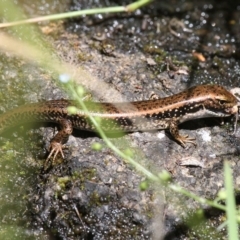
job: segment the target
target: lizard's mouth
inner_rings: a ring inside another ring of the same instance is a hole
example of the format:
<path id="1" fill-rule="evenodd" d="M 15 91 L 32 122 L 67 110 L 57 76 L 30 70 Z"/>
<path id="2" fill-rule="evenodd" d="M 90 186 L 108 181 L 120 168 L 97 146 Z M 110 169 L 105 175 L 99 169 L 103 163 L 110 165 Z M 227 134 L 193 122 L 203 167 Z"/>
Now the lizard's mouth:
<path id="1" fill-rule="evenodd" d="M 227 116 L 234 115 L 237 113 L 238 113 L 238 112 L 240 105 L 238 107 L 238 104 L 237 104 L 233 106 L 227 106 L 221 107 L 218 111 L 220 112 L 227 117 Z"/>
<path id="2" fill-rule="evenodd" d="M 238 107 L 240 107 L 240 105 L 238 104 L 232 107 L 227 109 L 226 112 L 230 114 L 237 114 L 238 112 Z"/>

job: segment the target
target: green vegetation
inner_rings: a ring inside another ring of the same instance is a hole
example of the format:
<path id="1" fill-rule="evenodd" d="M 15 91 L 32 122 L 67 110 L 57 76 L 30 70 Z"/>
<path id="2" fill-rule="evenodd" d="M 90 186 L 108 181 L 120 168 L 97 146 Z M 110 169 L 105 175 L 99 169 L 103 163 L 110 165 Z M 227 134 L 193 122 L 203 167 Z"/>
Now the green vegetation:
<path id="1" fill-rule="evenodd" d="M 195 200 L 204 206 L 213 207 L 226 212 L 227 219 L 221 227 L 227 227 L 228 231 L 228 239 L 233 240 L 238 239 L 238 224 L 240 220 L 240 216 L 239 212 L 236 208 L 233 183 L 233 179 L 229 165 L 226 160 L 224 165 L 225 187 L 224 191 L 221 191 L 215 200 L 209 200 L 188 191 L 177 184 L 171 181 L 170 174 L 166 171 L 157 174 L 150 171 L 140 163 L 136 161 L 137 157 L 133 157 L 133 150 L 128 148 L 121 150 L 108 138 L 102 129 L 101 124 L 97 119 L 91 117 L 91 121 L 95 126 L 98 133 L 105 142 L 106 146 L 110 148 L 113 152 L 119 156 L 127 163 L 132 165 L 140 173 L 146 177 L 146 179 L 141 185 L 141 190 L 146 190 L 152 183 L 160 187 L 165 186 L 168 190 Z M 51 58 L 51 54 L 47 51 L 42 57 L 42 52 L 36 47 L 28 43 L 28 41 L 20 41 L 9 35 L 4 33 L 0 33 L 1 40 L 0 45 L 0 49 L 3 51 L 9 51 L 26 61 L 37 62 L 39 66 L 53 72 L 54 78 L 66 74 L 64 82 L 58 84 L 64 86 L 64 89 L 68 91 L 72 98 L 77 99 L 82 109 L 87 113 L 88 111 L 82 100 L 84 90 L 82 86 L 76 87 L 79 83 L 74 76 L 68 75 L 69 69 L 77 75 L 83 75 L 87 81 L 80 83 L 93 90 L 95 85 L 90 75 L 82 69 L 74 69 L 74 67 L 66 63 L 61 63 Z M 0 27 L 7 27 L 47 20 L 56 20 L 90 14 L 122 12 L 129 12 L 151 2 L 150 0 L 140 0 L 126 6 L 124 6 L 96 9 L 91 9 L 73 12 L 59 14 L 11 22 L 18 14 L 19 18 L 23 18 L 23 14 L 12 3 L 12 1 L 6 1 L 0 4 L 0 9 L 11 8 L 12 15 L 5 16 L 10 22 L 0 24 Z M 193 227 L 203 220 L 203 216 L 202 210 L 197 210 L 188 220 L 189 226 Z M 26 39 L 30 39 L 29 35 L 33 34 L 37 35 L 37 32 L 31 30 L 26 26 L 17 32 L 24 31 L 25 37 Z M 58 182 L 62 189 L 70 179 L 68 177 L 64 178 L 59 178 Z M 99 143 L 95 143 L 92 147 L 96 150 L 100 150 L 102 147 Z M 98 202 L 100 196 L 92 194 L 92 199 L 94 202 Z M 3 149 L 9 149 L 10 143 L 6 143 L 3 147 Z M 158 49 L 159 54 L 164 55 L 164 50 Z M 5 158 L 7 158 L 14 153 L 8 152 Z M 76 176 L 85 179 L 86 175 Z M 96 174 L 93 170 L 89 175 Z M 1 230 L 0 232 L 1 236 L 3 236 Z M 74 108 L 70 110 L 74 112 Z M 192 222 L 193 218 L 196 222 Z M 43 43 L 44 47 L 47 44 Z M 227 204 L 222 204 L 223 201 Z M 56 78 L 61 79 L 61 77 Z"/>

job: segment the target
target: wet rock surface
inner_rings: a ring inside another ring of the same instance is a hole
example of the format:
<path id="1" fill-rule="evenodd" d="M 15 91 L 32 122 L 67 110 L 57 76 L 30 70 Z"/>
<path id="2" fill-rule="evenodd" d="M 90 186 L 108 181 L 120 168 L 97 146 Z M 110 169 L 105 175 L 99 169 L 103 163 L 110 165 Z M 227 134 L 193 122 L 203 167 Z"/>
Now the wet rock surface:
<path id="1" fill-rule="evenodd" d="M 42 39 L 47 42 L 53 57 L 72 64 L 75 68 L 84 68 L 96 79 L 93 99 L 98 101 L 147 100 L 152 92 L 161 97 L 168 96 L 198 84 L 219 84 L 229 88 L 238 87 L 240 70 L 239 65 L 239 8 L 235 5 L 221 1 L 217 3 L 213 1 L 174 1 L 160 2 L 156 1 L 151 4 L 133 13 L 88 16 L 59 22 L 44 23 L 38 26 Z M 58 162 L 46 171 L 43 170 L 40 152 L 55 133 L 55 124 L 31 126 L 26 124 L 23 129 L 17 127 L 2 136 L 2 165 L 4 170 L 11 169 L 13 176 L 12 181 L 16 183 L 15 188 L 22 187 L 21 193 L 25 196 L 27 208 L 24 212 L 24 221 L 29 228 L 29 236 L 38 239 L 131 239 L 187 239 L 192 233 L 183 222 L 200 204 L 160 186 L 151 186 L 145 191 L 140 191 L 140 185 L 146 178 L 106 147 L 102 139 L 95 134 L 75 130 L 67 144 L 68 148 L 64 151 L 67 159 Z M 198 195 L 208 198 L 214 198 L 223 185 L 223 161 L 228 160 L 233 168 L 236 187 L 240 187 L 237 178 L 239 171 L 238 164 L 239 138 L 230 135 L 232 128 L 231 119 L 226 119 L 223 127 L 219 119 L 205 119 L 181 124 L 181 133 L 196 138 L 197 146 L 188 145 L 185 149 L 172 140 L 167 131 L 130 133 L 112 140 L 122 151 L 131 146 L 140 163 L 155 174 L 166 168 L 171 174 L 175 182 Z M 1 76 L 1 113 L 25 103 L 69 97 L 59 86 L 51 72 L 22 60 L 9 53 L 1 52 L 0 70 Z M 54 12 L 107 6 L 105 1 L 71 1 L 58 4 L 54 1 L 50 1 L 51 8 L 43 1 L 27 7 L 29 1 L 22 1 L 17 4 L 23 6 L 26 13 L 31 16 Z M 208 213 L 213 213 L 202 229 L 212 224 L 219 225 L 221 214 L 210 209 Z M 189 157 L 200 163 L 198 167 L 180 166 L 179 162 L 189 160 Z M 10 161 L 15 161 L 18 167 L 9 165 L 9 149 L 5 146 L 10 143 L 15 156 Z M 223 239 L 225 232 L 212 231 L 212 236 L 216 239 Z M 104 92 L 98 92 L 98 85 L 103 82 L 108 84 Z M 100 143 L 103 147 L 99 152 L 92 149 L 93 143 Z M 111 6 L 130 3 L 119 1 L 108 1 Z M 109 92 L 110 87 L 122 95 L 117 97 Z M 177 68 L 172 67 L 167 71 L 169 58 Z M 200 229 L 195 234 L 204 238 L 204 231 Z M 86 77 L 78 76 L 79 83 Z M 24 171 L 26 174 L 16 175 Z M 33 37 L 33 42 L 39 41 Z M 25 187 L 24 182 L 29 180 Z"/>

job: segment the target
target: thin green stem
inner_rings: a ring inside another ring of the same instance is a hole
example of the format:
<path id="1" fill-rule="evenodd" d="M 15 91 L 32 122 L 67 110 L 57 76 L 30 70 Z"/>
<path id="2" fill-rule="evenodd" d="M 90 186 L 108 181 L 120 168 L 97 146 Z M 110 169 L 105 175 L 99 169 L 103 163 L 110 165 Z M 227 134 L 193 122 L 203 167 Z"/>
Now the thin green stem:
<path id="1" fill-rule="evenodd" d="M 30 23 L 34 23 L 38 22 L 56 20 L 68 18 L 77 17 L 85 15 L 89 15 L 102 13 L 106 13 L 121 12 L 126 11 L 125 7 L 120 7 L 122 6 L 118 7 L 103 8 L 95 9 L 89 9 L 77 11 L 70 12 L 64 13 L 56 14 L 45 16 L 33 18 L 29 18 L 29 19 L 11 22 L 5 23 L 0 24 L 0 28 L 13 26 Z"/>
<path id="2" fill-rule="evenodd" d="M 105 13 L 127 12 L 135 11 L 137 9 L 145 5 L 150 3 L 152 0 L 141 0 L 130 4 L 126 6 L 117 6 L 104 8 L 86 9 L 83 10 L 56 14 L 46 16 L 31 18 L 23 20 L 15 21 L 11 22 L 3 23 L 0 24 L 0 28 L 8 27 L 13 26 L 24 24 L 40 22 L 46 21 L 57 20 L 61 19 L 77 17 L 81 16 Z M 0 4 L 0 7 L 4 8 L 4 4 Z"/>
<path id="3" fill-rule="evenodd" d="M 74 98 L 77 99 L 80 105 L 86 114 L 88 114 L 90 121 L 92 122 L 96 129 L 98 133 L 103 139 L 107 146 L 111 149 L 122 158 L 126 161 L 133 165 L 136 169 L 144 174 L 148 179 L 153 181 L 154 182 L 162 183 L 162 179 L 158 176 L 149 171 L 130 157 L 116 147 L 107 137 L 98 123 L 94 117 L 92 117 L 84 103 L 79 96 L 74 88 L 70 82 L 68 86 Z M 181 187 L 175 184 L 172 184 L 167 182 L 167 186 L 175 192 L 177 192 L 195 200 L 201 203 L 202 204 L 206 204 L 213 207 L 217 208 L 221 210 L 226 211 L 226 207 L 220 204 L 219 204 L 215 201 L 208 200 L 188 191 Z"/>
<path id="4" fill-rule="evenodd" d="M 214 207 L 224 211 L 226 211 L 226 207 L 214 201 L 205 199 L 205 198 L 200 197 L 197 195 L 175 184 L 169 184 L 168 187 L 174 191 L 182 194 L 188 197 L 193 199 L 202 204 L 206 204 L 206 205 Z"/>
<path id="5" fill-rule="evenodd" d="M 139 8 L 143 6 L 148 4 L 154 0 L 140 0 L 138 1 L 137 1 L 126 6 L 127 11 L 131 12 L 134 11 Z"/>
<path id="6" fill-rule="evenodd" d="M 232 171 L 228 162 L 226 160 L 224 163 L 224 178 L 225 182 L 226 198 L 226 209 L 227 221 L 227 225 L 229 237 L 229 239 L 239 240 L 238 232 L 237 213 L 236 208 L 236 204 L 234 192 L 233 177 Z"/>

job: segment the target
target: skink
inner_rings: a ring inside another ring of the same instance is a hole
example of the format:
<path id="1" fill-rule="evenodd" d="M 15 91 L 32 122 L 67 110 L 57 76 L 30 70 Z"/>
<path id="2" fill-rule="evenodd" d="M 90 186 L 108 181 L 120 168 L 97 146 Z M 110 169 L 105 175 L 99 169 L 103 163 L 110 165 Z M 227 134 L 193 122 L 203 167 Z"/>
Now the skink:
<path id="1" fill-rule="evenodd" d="M 228 91 L 224 87 L 217 85 L 199 85 L 169 97 L 158 99 L 145 101 L 114 103 L 102 103 L 84 102 L 88 109 L 88 113 L 84 112 L 75 101 L 67 100 L 54 100 L 38 103 L 34 103 L 22 106 L 5 113 L 0 116 L 0 132 L 24 122 L 36 121 L 47 122 L 54 122 L 60 124 L 60 130 L 52 139 L 50 145 L 50 152 L 47 161 L 53 156 L 53 162 L 59 152 L 64 157 L 62 149 L 63 145 L 67 140 L 74 128 L 90 131 L 95 131 L 95 127 L 89 120 L 89 115 L 100 118 L 101 128 L 107 132 L 113 132 L 124 131 L 128 132 L 149 130 L 158 129 L 169 129 L 173 138 L 183 146 L 187 143 L 195 144 L 195 139 L 187 136 L 183 136 L 179 134 L 178 125 L 183 122 L 194 119 L 210 117 L 226 117 L 234 115 L 236 120 L 234 128 L 235 130 L 238 118 L 238 102 L 235 96 Z M 75 106 L 79 109 L 73 114 L 69 113 L 68 106 Z"/>

